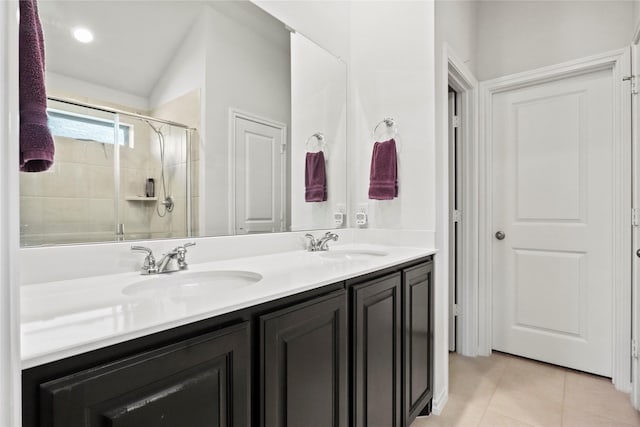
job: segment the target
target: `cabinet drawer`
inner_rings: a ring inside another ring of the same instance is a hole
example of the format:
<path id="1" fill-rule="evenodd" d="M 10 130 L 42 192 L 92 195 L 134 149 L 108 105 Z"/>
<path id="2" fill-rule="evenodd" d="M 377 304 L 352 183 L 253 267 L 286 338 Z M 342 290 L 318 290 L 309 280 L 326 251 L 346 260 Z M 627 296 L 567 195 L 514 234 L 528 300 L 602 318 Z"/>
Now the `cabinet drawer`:
<path id="1" fill-rule="evenodd" d="M 40 385 L 40 425 L 55 427 L 124 427 L 143 426 L 190 427 L 229 426 L 244 427 L 250 425 L 250 330 L 249 321 L 240 324 L 138 355 L 60 378 Z"/>

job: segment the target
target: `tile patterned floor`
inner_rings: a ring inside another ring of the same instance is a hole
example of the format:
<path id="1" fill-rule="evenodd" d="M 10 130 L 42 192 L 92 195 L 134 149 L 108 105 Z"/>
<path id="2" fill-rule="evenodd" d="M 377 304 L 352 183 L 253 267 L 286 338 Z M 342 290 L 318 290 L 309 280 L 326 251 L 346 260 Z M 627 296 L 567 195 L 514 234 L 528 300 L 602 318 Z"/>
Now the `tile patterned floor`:
<path id="1" fill-rule="evenodd" d="M 410 427 L 621 427 L 640 426 L 640 412 L 633 410 L 627 394 L 616 391 L 608 379 L 500 353 L 495 353 L 490 357 L 469 358 L 450 353 L 449 400 L 442 415 L 418 418 Z"/>

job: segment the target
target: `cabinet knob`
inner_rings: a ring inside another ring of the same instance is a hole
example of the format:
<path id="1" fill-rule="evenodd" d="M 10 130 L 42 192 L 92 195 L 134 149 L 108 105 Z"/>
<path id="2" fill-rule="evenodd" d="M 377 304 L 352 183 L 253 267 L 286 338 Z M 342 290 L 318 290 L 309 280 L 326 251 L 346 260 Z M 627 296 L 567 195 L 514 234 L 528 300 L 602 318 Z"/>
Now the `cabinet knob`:
<path id="1" fill-rule="evenodd" d="M 500 231 L 499 231 L 495 233 L 495 235 L 496 239 L 501 240 L 503 240 L 506 236 L 504 232 Z"/>

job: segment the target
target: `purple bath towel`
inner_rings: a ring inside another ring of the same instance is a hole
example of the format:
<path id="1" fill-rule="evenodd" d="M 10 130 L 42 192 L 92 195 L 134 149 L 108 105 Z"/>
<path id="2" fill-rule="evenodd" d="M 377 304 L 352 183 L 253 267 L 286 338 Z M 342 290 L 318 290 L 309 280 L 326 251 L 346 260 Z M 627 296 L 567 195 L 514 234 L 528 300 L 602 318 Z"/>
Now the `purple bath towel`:
<path id="1" fill-rule="evenodd" d="M 306 153 L 305 175 L 305 202 L 322 202 L 327 200 L 327 185 L 324 153 L 321 151 L 315 153 L 309 152 Z"/>
<path id="2" fill-rule="evenodd" d="M 373 149 L 370 174 L 369 199 L 382 200 L 391 200 L 398 196 L 397 165 L 397 159 L 396 144 L 394 138 L 384 142 L 376 142 Z"/>
<path id="3" fill-rule="evenodd" d="M 52 165 L 54 157 L 54 142 L 47 124 L 45 80 L 45 64 L 43 35 L 39 17 L 36 0 L 20 0 L 19 49 L 19 97 L 20 119 L 20 170 L 24 172 L 38 172 L 47 170 Z"/>

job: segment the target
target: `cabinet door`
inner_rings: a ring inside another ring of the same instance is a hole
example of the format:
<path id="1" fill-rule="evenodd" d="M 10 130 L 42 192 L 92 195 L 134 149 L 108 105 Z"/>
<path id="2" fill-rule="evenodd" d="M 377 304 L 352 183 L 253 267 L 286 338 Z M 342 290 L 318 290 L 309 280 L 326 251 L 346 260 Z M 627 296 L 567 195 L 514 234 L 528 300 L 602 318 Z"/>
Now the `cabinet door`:
<path id="1" fill-rule="evenodd" d="M 230 426 L 245 427 L 250 425 L 250 334 L 249 322 L 241 324 L 172 345 L 68 376 L 42 384 L 40 388 L 41 400 L 40 425 L 55 427 L 123 427 L 158 426 L 169 427 Z"/>
<path id="2" fill-rule="evenodd" d="M 404 361 L 403 365 L 404 387 L 403 404 L 405 416 L 408 425 L 427 407 L 433 395 L 433 296 L 432 263 L 430 262 L 403 271 L 403 305 L 404 323 L 405 327 L 403 345 Z M 431 411 L 429 405 L 427 412 Z"/>
<path id="3" fill-rule="evenodd" d="M 268 427 L 347 427 L 348 407 L 348 387 L 347 368 L 348 360 L 346 295 L 343 290 L 260 317 L 261 357 L 261 426 Z"/>
<path id="4" fill-rule="evenodd" d="M 401 427 L 401 335 L 402 331 L 401 312 L 401 277 L 399 272 L 385 277 L 358 285 L 353 287 L 353 309 L 354 369 L 354 427 Z"/>

